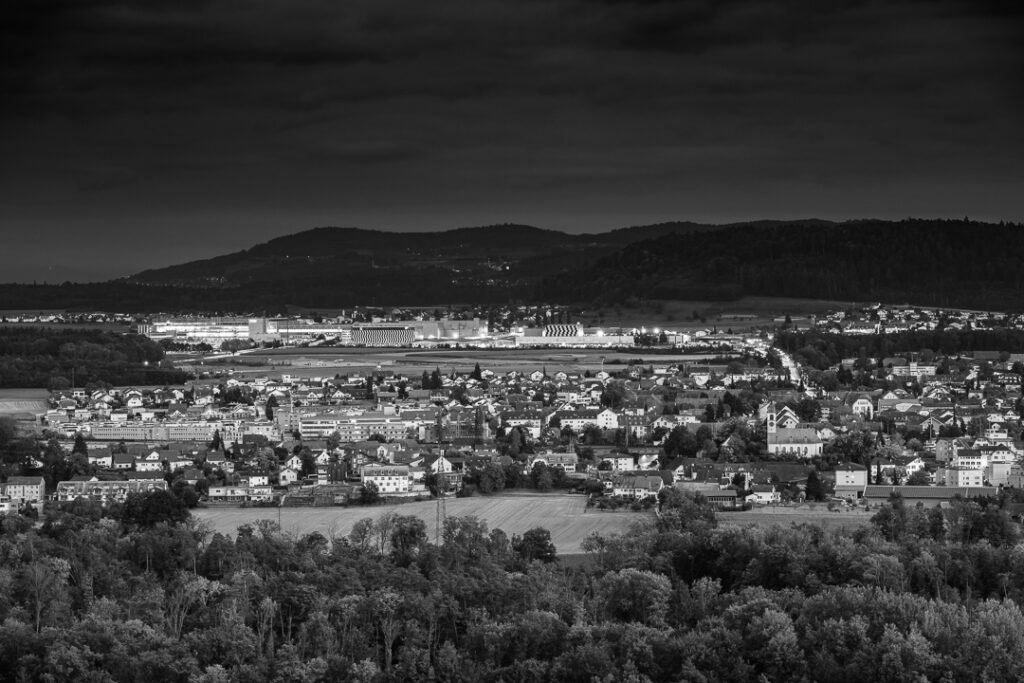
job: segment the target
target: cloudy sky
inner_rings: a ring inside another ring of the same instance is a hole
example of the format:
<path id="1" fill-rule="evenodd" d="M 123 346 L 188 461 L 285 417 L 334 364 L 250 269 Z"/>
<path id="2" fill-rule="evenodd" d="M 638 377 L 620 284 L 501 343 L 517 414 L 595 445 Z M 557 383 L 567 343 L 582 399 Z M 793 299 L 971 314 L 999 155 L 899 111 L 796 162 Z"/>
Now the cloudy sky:
<path id="1" fill-rule="evenodd" d="M 580 233 L 671 220 L 726 222 L 761 218 L 950 217 L 1024 221 L 1024 15 L 1013 0 L 915 0 L 770 3 L 752 0 L 343 0 L 14 0 L 0 27 L 0 281 L 96 280 L 244 248 L 278 235 L 323 225 L 424 231 L 511 221 Z"/>

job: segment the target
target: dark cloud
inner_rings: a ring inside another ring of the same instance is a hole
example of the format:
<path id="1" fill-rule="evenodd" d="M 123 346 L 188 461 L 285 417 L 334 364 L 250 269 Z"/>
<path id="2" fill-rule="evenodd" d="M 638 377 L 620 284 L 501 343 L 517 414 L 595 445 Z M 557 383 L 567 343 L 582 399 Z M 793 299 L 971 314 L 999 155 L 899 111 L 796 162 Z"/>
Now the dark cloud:
<path id="1" fill-rule="evenodd" d="M 324 224 L 400 229 L 431 229 L 514 220 L 573 230 L 604 229 L 651 220 L 729 220 L 811 215 L 824 217 L 950 215 L 1024 220 L 1024 142 L 1020 3 L 917 0 L 765 3 L 752 0 L 456 0 L 439 4 L 403 0 L 303 0 L 284 4 L 267 0 L 116 1 L 38 0 L 18 4 L 0 25 L 0 230 L 24 236 L 0 252 L 0 279 L 30 279 L 60 261 L 59 270 L 105 277 L 245 246 L 274 235 Z"/>

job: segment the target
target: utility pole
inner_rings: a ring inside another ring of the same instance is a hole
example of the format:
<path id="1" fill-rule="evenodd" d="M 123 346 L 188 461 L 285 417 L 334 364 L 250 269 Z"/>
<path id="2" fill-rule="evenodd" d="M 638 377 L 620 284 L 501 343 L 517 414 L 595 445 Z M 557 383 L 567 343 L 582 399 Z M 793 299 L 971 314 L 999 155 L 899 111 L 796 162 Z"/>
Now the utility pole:
<path id="1" fill-rule="evenodd" d="M 436 515 L 435 538 L 435 545 L 439 546 L 440 544 L 441 531 L 443 524 L 446 519 L 446 504 L 447 482 L 446 480 L 443 490 L 440 491 L 440 494 L 436 502 Z"/>

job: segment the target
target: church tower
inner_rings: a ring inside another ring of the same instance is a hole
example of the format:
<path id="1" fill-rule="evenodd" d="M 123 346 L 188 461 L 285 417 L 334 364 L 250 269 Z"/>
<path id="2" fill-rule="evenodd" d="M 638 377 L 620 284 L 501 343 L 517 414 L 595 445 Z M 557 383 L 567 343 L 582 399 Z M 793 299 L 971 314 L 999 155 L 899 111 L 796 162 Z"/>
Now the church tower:
<path id="1" fill-rule="evenodd" d="M 777 409 L 773 400 L 768 406 L 767 411 L 766 425 L 768 434 L 775 434 L 777 431 Z"/>

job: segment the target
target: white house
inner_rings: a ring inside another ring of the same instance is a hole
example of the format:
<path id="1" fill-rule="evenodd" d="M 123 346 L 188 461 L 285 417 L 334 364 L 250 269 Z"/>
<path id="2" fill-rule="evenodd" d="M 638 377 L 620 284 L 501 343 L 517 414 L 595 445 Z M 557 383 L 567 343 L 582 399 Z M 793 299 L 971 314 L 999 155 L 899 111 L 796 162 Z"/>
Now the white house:
<path id="1" fill-rule="evenodd" d="M 855 463 L 838 463 L 835 469 L 835 495 L 838 497 L 856 499 L 863 497 L 868 481 L 868 472 L 866 466 Z"/>
<path id="2" fill-rule="evenodd" d="M 752 502 L 760 504 L 770 504 L 782 502 L 780 492 L 776 490 L 775 486 L 770 484 L 764 485 L 754 485 L 751 489 L 750 497 L 747 499 Z"/>
<path id="3" fill-rule="evenodd" d="M 374 484 L 381 495 L 407 494 L 410 490 L 410 484 L 409 467 L 402 465 L 374 465 L 363 466 L 361 473 L 361 481 L 364 486 L 370 483 Z"/>
<path id="4" fill-rule="evenodd" d="M 163 471 L 163 465 L 159 451 L 151 451 L 149 454 L 136 458 L 134 465 L 135 472 L 158 472 Z"/>
<path id="5" fill-rule="evenodd" d="M 10 500 L 12 504 L 17 505 L 44 500 L 45 488 L 45 482 L 43 476 L 13 476 L 8 478 L 8 481 L 0 486 L 0 494 Z"/>
<path id="6" fill-rule="evenodd" d="M 624 476 L 614 483 L 612 490 L 613 495 L 640 498 L 657 496 L 658 492 L 664 487 L 664 481 L 660 476 L 652 475 L 646 476 Z"/>
<path id="7" fill-rule="evenodd" d="M 291 467 L 285 466 L 278 472 L 278 481 L 280 486 L 287 486 L 298 481 L 299 477 L 299 470 L 295 469 Z"/>

